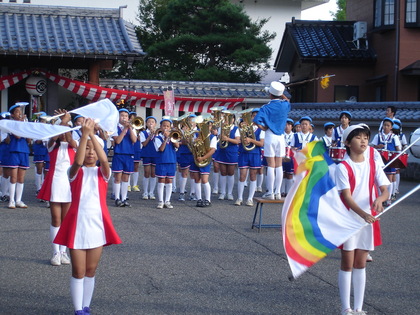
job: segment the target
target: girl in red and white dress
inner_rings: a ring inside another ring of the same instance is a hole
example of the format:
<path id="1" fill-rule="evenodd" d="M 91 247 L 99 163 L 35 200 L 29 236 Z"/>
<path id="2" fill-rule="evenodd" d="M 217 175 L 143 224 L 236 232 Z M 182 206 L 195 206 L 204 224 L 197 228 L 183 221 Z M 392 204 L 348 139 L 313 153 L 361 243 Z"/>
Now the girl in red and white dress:
<path id="1" fill-rule="evenodd" d="M 57 234 L 63 219 L 67 213 L 71 202 L 71 196 L 70 185 L 68 180 L 67 171 L 70 166 L 73 162 L 77 146 L 77 142 L 73 139 L 71 131 L 51 138 L 50 138 L 47 145 L 50 158 L 50 167 L 40 191 L 37 196 L 38 199 L 44 200 L 50 203 L 51 220 L 50 233 L 51 243 Z M 67 265 L 71 263 L 67 253 L 66 246 L 62 246 L 52 243 L 53 250 L 53 256 L 50 261 L 51 265 L 56 266 L 63 264 Z M 63 110 L 58 110 L 57 114 L 63 114 L 60 125 L 67 126 L 71 118 L 70 114 Z"/>
<path id="2" fill-rule="evenodd" d="M 375 217 L 377 213 L 383 211 L 383 203 L 388 197 L 389 193 L 387 188 L 389 182 L 380 164 L 376 162 L 372 155 L 367 158 L 365 152 L 369 147 L 369 141 L 370 133 L 369 129 L 359 125 L 355 125 L 347 127 L 343 134 L 342 140 L 346 147 L 348 155 L 337 167 L 335 174 L 337 188 L 341 193 L 341 199 L 355 218 L 370 224 L 361 229 L 341 246 L 341 266 L 338 278 L 338 283 L 342 307 L 342 314 L 346 315 L 355 314 L 361 315 L 366 314 L 362 309 L 366 282 L 366 262 L 368 253 L 381 244 L 379 224 Z M 352 282 L 354 290 L 354 312 L 350 306 L 350 294 Z M 381 194 L 378 198 L 377 187 L 379 187 Z"/>
<path id="3" fill-rule="evenodd" d="M 70 249 L 72 268 L 72 277 L 70 283 L 70 288 L 76 315 L 90 314 L 89 308 L 94 289 L 95 273 L 101 257 L 103 246 L 114 244 L 120 244 L 121 240 L 114 228 L 106 202 L 107 188 L 111 173 L 107 157 L 103 149 L 103 144 L 94 133 L 95 122 L 91 119 L 86 119 L 82 127 L 82 135 L 73 165 L 70 167 L 68 175 L 70 180 L 72 195 L 72 204 L 53 243 L 65 245 Z M 99 158 L 100 167 L 96 166 Z"/>

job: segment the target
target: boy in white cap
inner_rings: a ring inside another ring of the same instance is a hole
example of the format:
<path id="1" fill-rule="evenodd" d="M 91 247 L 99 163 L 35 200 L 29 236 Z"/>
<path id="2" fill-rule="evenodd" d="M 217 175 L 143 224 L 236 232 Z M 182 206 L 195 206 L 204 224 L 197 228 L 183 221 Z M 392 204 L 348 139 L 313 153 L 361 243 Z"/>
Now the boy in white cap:
<path id="1" fill-rule="evenodd" d="M 270 85 L 268 91 L 270 95 L 270 102 L 262 107 L 254 119 L 254 123 L 265 132 L 264 149 L 264 155 L 267 161 L 267 170 L 266 185 L 268 192 L 262 197 L 273 200 L 281 198 L 280 192 L 283 175 L 282 158 L 285 154 L 285 144 L 284 131 L 288 114 L 290 110 L 290 104 L 287 98 L 284 94 L 285 86 L 281 83 L 277 81 L 273 81 Z"/>

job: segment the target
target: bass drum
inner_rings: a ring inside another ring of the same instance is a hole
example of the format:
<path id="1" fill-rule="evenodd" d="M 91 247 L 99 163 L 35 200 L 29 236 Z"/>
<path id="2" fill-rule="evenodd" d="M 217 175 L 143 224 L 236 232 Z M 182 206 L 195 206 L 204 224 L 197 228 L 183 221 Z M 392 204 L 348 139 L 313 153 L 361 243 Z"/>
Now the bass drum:
<path id="1" fill-rule="evenodd" d="M 410 151 L 413 156 L 417 158 L 420 158 L 420 140 L 418 140 L 415 144 L 410 147 Z M 409 144 L 411 145 L 413 143 L 420 137 L 420 128 L 419 128 L 415 130 L 410 136 Z"/>

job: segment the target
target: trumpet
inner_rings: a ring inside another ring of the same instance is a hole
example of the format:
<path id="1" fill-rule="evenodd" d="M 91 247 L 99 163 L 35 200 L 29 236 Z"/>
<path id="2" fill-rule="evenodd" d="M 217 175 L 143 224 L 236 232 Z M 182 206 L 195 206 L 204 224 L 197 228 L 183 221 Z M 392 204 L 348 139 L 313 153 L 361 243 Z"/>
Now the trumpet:
<path id="1" fill-rule="evenodd" d="M 145 127 L 143 118 L 139 117 L 135 117 L 130 123 L 132 128 L 136 130 L 136 131 L 140 131 L 144 129 Z"/>

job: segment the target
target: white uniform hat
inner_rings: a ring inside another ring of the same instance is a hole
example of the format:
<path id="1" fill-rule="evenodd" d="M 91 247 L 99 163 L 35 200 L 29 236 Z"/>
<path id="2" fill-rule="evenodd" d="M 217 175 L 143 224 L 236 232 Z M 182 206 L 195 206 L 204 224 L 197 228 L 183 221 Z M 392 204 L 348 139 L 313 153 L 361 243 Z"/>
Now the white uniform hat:
<path id="1" fill-rule="evenodd" d="M 361 125 L 352 125 L 348 127 L 344 130 L 342 140 L 343 144 L 346 141 L 348 136 L 353 130 L 358 129 L 363 129 L 365 128 Z"/>
<path id="2" fill-rule="evenodd" d="M 271 82 L 268 92 L 273 95 L 278 96 L 279 96 L 283 95 L 284 89 L 285 91 L 285 86 L 281 83 L 277 81 L 272 81 L 274 82 Z"/>

